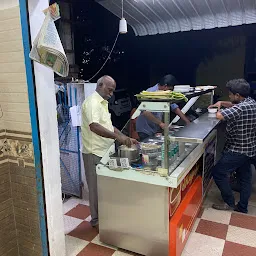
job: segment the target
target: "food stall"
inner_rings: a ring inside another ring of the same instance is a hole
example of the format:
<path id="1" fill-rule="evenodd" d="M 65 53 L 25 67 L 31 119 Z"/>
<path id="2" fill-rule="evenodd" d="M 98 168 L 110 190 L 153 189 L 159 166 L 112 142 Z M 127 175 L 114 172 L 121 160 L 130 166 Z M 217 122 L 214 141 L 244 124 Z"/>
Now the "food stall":
<path id="1" fill-rule="evenodd" d="M 116 150 L 110 149 L 97 167 L 100 229 L 100 240 L 104 243 L 147 256 L 177 256 L 181 254 L 190 233 L 211 180 L 211 167 L 215 164 L 217 136 L 216 128 L 219 122 L 215 114 L 203 114 L 186 127 L 172 126 L 164 130 L 164 136 L 158 134 L 140 143 L 140 149 L 120 147 Z M 142 99 L 137 111 L 163 112 L 165 123 L 169 122 L 170 104 L 184 100 L 169 98 Z M 201 91 L 187 93 L 186 98 L 191 99 L 206 94 L 213 94 L 214 89 L 206 89 Z"/>

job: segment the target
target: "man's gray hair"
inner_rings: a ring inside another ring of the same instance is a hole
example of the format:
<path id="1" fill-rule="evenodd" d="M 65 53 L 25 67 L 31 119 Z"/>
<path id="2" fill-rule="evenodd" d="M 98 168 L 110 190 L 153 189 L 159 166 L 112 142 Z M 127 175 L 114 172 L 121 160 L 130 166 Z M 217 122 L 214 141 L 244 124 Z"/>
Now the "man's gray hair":
<path id="1" fill-rule="evenodd" d="M 248 97 L 250 94 L 250 84 L 244 79 L 236 79 L 228 81 L 226 86 L 230 92 L 234 94 L 238 94 L 243 97 Z"/>
<path id="2" fill-rule="evenodd" d="M 97 83 L 97 87 L 101 87 L 106 81 L 107 80 L 109 81 L 107 82 L 112 81 L 115 83 L 115 80 L 111 77 L 107 75 L 105 75 L 103 76 L 102 77 L 98 79 Z"/>
<path id="3" fill-rule="evenodd" d="M 101 86 L 100 87 L 104 84 L 105 77 L 107 76 L 103 76 L 97 80 L 97 86 Z"/>

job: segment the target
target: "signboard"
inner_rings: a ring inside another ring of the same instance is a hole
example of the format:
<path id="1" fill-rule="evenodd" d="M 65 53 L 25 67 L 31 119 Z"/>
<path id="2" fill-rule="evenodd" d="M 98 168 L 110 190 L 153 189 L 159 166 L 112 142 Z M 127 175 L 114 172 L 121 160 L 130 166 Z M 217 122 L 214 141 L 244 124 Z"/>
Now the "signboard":
<path id="1" fill-rule="evenodd" d="M 198 176 L 193 183 L 189 192 L 185 196 L 177 210 L 173 216 L 170 220 L 170 225 L 169 230 L 170 228 L 169 247 L 169 255 L 174 255 L 179 256 L 181 255 L 191 231 L 198 212 L 202 201 L 202 178 Z"/>
<path id="2" fill-rule="evenodd" d="M 170 209 L 169 211 L 170 217 L 173 216 L 173 215 L 177 209 L 191 187 L 198 176 L 199 174 L 200 176 L 203 170 L 203 157 L 201 157 L 186 176 L 181 183 L 177 188 L 170 188 Z"/>
<path id="3" fill-rule="evenodd" d="M 201 157 L 194 166 L 191 170 L 186 176 L 181 183 L 181 198 L 183 199 L 191 187 L 193 183 L 199 174 L 200 173 L 202 173 L 203 167 L 203 157 Z"/>
<path id="4" fill-rule="evenodd" d="M 169 211 L 170 217 L 173 215 L 180 204 L 182 199 L 181 198 L 181 185 L 179 185 L 178 188 L 170 188 L 170 209 Z"/>

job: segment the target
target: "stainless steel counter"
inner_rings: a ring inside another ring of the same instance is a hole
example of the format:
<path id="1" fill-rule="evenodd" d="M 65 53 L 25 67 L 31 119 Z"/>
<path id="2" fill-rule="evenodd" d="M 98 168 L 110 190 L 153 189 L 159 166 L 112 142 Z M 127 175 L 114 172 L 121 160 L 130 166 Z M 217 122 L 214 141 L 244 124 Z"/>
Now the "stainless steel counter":
<path id="1" fill-rule="evenodd" d="M 198 143 L 203 143 L 209 134 L 220 122 L 221 121 L 216 118 L 216 114 L 212 114 L 206 113 L 195 120 L 190 124 L 186 126 L 182 129 L 170 136 L 170 140 L 173 141 L 187 142 Z"/>
<path id="2" fill-rule="evenodd" d="M 180 140 L 182 135 L 187 143 L 191 137 L 191 142 L 203 143 L 191 146 L 191 150 L 188 155 L 184 157 L 179 165 L 168 177 L 162 177 L 156 172 L 146 174 L 142 171 L 131 168 L 119 172 L 109 169 L 107 165 L 97 165 L 98 185 L 99 212 L 100 226 L 100 239 L 103 243 L 144 255 L 151 256 L 169 256 L 170 228 L 169 224 L 170 204 L 169 188 L 177 188 L 195 165 L 205 151 L 205 145 L 217 134 L 214 129 L 219 122 L 215 116 L 208 115 L 208 113 L 203 115 L 188 126 L 178 131 L 174 139 Z"/>

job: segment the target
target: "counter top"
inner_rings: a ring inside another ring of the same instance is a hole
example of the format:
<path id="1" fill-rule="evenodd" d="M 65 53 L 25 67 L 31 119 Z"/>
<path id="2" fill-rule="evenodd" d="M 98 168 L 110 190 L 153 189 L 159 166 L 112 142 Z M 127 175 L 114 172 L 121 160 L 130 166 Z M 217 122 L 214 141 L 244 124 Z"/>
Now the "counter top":
<path id="1" fill-rule="evenodd" d="M 195 120 L 190 124 L 186 126 L 182 129 L 170 136 L 170 140 L 173 141 L 187 142 L 196 143 L 203 143 L 204 141 L 211 132 L 221 121 L 216 118 L 216 114 L 210 114 L 207 112 L 199 117 L 199 118 Z"/>

